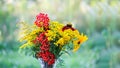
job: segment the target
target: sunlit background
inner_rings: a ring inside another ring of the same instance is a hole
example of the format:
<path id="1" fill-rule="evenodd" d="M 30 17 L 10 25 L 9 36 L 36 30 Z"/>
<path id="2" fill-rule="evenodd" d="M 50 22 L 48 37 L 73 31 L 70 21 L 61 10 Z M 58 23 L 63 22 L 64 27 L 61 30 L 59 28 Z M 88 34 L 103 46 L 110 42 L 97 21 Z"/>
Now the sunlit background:
<path id="1" fill-rule="evenodd" d="M 80 32 L 85 34 L 89 37 L 88 41 L 81 46 L 80 50 L 75 53 L 71 55 L 64 54 L 61 59 L 64 59 L 63 66 L 59 67 L 59 65 L 58 64 L 56 68 L 120 68 L 120 1 L 118 0 L 0 0 L 0 68 L 40 68 L 40 65 L 38 60 L 30 56 L 26 56 L 22 53 L 19 52 L 19 47 L 21 44 L 18 40 L 19 36 L 18 31 L 19 33 L 18 23 L 23 21 L 27 23 L 33 24 L 35 19 L 36 15 L 41 12 L 46 13 L 48 14 L 51 20 L 56 20 L 60 22 L 65 24 L 68 23 L 72 23 L 75 28 L 79 29 Z"/>

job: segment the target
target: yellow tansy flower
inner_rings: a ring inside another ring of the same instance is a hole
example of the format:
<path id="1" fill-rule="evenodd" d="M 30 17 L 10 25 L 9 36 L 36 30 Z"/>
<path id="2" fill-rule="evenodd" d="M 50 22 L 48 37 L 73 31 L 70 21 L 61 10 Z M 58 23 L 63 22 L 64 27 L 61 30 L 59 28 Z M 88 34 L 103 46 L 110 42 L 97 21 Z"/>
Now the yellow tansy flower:
<path id="1" fill-rule="evenodd" d="M 65 39 L 61 38 L 57 41 L 56 45 L 60 45 L 61 48 L 64 44 L 64 40 Z"/>

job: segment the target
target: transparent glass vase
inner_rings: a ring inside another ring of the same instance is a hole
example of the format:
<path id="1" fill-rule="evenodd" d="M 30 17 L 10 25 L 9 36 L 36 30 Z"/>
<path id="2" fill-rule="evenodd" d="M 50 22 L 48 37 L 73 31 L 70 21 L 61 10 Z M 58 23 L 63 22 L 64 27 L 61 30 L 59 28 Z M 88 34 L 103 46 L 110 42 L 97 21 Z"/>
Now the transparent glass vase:
<path id="1" fill-rule="evenodd" d="M 47 63 L 40 58 L 37 60 L 39 60 L 41 67 L 42 68 L 55 68 L 54 65 L 56 64 L 51 65 L 47 65 L 49 64 Z"/>

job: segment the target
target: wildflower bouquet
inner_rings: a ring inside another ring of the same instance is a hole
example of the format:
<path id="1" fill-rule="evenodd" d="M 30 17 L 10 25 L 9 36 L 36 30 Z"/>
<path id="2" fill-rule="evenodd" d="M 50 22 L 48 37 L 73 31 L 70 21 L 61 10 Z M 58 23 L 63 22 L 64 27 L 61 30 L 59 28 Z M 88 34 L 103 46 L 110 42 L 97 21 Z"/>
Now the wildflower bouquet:
<path id="1" fill-rule="evenodd" d="M 33 54 L 32 55 L 37 58 L 41 60 L 43 65 L 43 68 L 52 68 L 53 66 L 53 65 L 58 58 L 64 53 L 66 52 L 64 51 L 77 51 L 79 49 L 80 45 L 81 44 L 87 40 L 88 39 L 87 36 L 84 35 L 79 33 L 79 31 L 77 29 L 73 28 L 71 24 L 64 25 L 61 23 L 55 21 L 51 21 L 48 16 L 47 14 L 41 13 L 36 16 L 36 19 L 33 25 L 29 25 L 24 23 L 21 23 L 25 26 L 23 28 L 22 26 L 22 31 L 21 31 L 23 36 L 20 38 L 20 42 L 21 41 L 25 43 L 21 46 L 20 45 L 20 49 L 25 49 L 29 48 L 32 53 L 33 51 Z"/>

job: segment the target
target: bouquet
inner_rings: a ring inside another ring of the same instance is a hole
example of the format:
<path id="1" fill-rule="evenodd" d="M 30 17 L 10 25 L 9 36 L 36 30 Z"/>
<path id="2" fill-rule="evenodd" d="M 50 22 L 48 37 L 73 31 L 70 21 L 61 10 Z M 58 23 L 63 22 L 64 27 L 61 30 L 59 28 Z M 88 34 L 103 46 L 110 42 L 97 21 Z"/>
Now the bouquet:
<path id="1" fill-rule="evenodd" d="M 20 46 L 20 49 L 29 49 L 32 53 L 32 55 L 36 58 L 41 60 L 42 61 L 41 65 L 42 63 L 42 68 L 52 68 L 55 63 L 55 62 L 61 55 L 70 51 L 74 51 L 73 52 L 77 51 L 80 47 L 80 45 L 88 39 L 86 35 L 83 35 L 83 33 L 78 33 L 80 32 L 76 29 L 72 27 L 72 24 L 67 24 L 65 25 L 56 21 L 51 21 L 48 16 L 48 15 L 43 13 L 39 13 L 36 17 L 36 19 L 34 23 L 35 24 L 29 25 L 25 23 L 22 23 L 23 27 L 21 27 L 22 31 L 21 32 L 22 37 L 20 39 L 21 42 L 23 42 L 23 45 Z"/>

